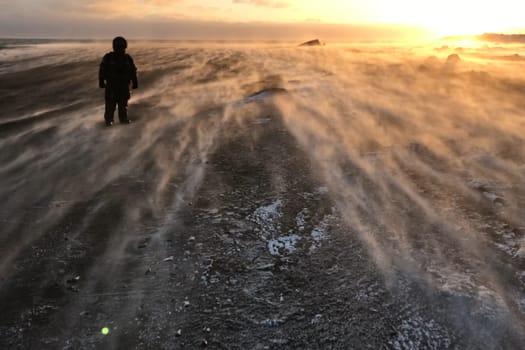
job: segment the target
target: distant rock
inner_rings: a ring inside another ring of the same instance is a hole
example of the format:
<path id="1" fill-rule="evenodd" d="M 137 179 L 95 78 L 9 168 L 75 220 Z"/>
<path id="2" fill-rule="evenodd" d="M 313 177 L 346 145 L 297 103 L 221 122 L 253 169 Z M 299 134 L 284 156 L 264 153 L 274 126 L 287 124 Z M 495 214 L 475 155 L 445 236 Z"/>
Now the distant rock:
<path id="1" fill-rule="evenodd" d="M 324 45 L 318 40 L 320 39 L 316 39 L 308 41 L 307 41 L 299 45 L 300 46 L 320 46 Z"/>
<path id="2" fill-rule="evenodd" d="M 511 55 L 503 56 L 502 58 L 506 60 L 515 61 L 524 61 L 525 59 L 525 57 L 520 55 L 521 54 L 515 54 Z"/>
<path id="3" fill-rule="evenodd" d="M 484 41 L 494 42 L 499 43 L 525 43 L 525 34 L 504 34 L 490 33 L 486 33 L 478 37 L 478 39 Z"/>
<path id="4" fill-rule="evenodd" d="M 448 56 L 446 62 L 447 65 L 454 65 L 462 61 L 459 55 L 457 54 L 452 54 Z"/>
<path id="5" fill-rule="evenodd" d="M 430 56 L 426 58 L 424 62 L 425 65 L 438 66 L 440 64 L 440 60 L 435 56 Z"/>
<path id="6" fill-rule="evenodd" d="M 447 58 L 443 66 L 443 72 L 448 73 L 450 74 L 455 72 L 458 68 L 462 60 L 458 54 L 452 54 L 447 57 Z"/>
<path id="7" fill-rule="evenodd" d="M 512 34 L 490 33 L 485 33 L 481 35 L 475 35 L 453 36 L 449 36 L 442 38 L 442 40 L 451 41 L 457 41 L 474 40 L 487 42 L 498 43 L 525 43 L 525 34 Z"/>
<path id="8" fill-rule="evenodd" d="M 418 70 L 421 72 L 429 72 L 437 69 L 441 64 L 440 60 L 435 56 L 430 56 L 425 59 L 425 61 L 419 66 Z"/>
<path id="9" fill-rule="evenodd" d="M 462 60 L 458 54 L 450 54 L 444 62 L 434 56 L 427 57 L 423 63 L 418 67 L 418 71 L 422 73 L 453 73 Z"/>
<path id="10" fill-rule="evenodd" d="M 438 48 L 435 48 L 434 50 L 439 52 L 443 51 L 447 51 L 451 49 L 450 48 L 448 45 L 444 45 Z"/>

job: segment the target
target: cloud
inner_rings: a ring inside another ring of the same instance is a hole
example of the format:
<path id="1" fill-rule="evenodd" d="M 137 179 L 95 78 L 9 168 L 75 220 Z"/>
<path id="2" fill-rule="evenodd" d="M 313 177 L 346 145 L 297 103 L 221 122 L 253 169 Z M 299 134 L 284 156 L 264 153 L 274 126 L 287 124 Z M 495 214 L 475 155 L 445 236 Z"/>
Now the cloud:
<path id="1" fill-rule="evenodd" d="M 161 6 L 172 5 L 175 3 L 181 2 L 181 0 L 144 0 L 143 2 L 147 4 L 151 4 Z"/>
<path id="2" fill-rule="evenodd" d="M 35 37 L 35 33 L 39 33 L 39 37 L 64 38 L 110 38 L 118 34 L 131 38 L 154 38 L 188 40 L 287 40 L 301 42 L 317 37 L 325 41 L 349 41 L 404 40 L 424 35 L 424 31 L 412 27 L 392 26 L 336 25 L 320 23 L 263 23 L 259 22 L 245 23 L 235 23 L 219 21 L 202 21 L 190 19 L 175 19 L 157 16 L 150 16 L 142 18 L 77 18 L 71 16 L 67 18 L 58 18 L 51 20 L 47 18 L 31 19 L 31 27 L 26 24 L 30 19 L 20 17 L 3 20 L 1 34 L 6 37 Z"/>
<path id="3" fill-rule="evenodd" d="M 153 0 L 141 1 L 135 0 L 131 1 L 115 0 L 96 0 L 94 1 L 83 1 L 77 5 L 78 10 L 89 15 L 105 18 L 118 17 L 143 18 L 144 16 L 159 15 L 161 14 L 167 17 L 183 17 L 182 15 L 180 6 L 173 6 L 176 4 L 180 4 L 186 2 L 183 0 L 174 1 L 164 0 Z"/>
<path id="4" fill-rule="evenodd" d="M 160 15 L 173 18 L 180 17 L 184 14 L 191 15 L 190 2 L 186 0 L 131 0 L 127 1 L 121 0 L 80 0 L 73 2 L 67 2 L 63 0 L 50 0 L 46 3 L 36 2 L 30 2 L 27 0 L 22 0 L 3 8 L 0 18 L 1 23 L 4 19 L 8 20 L 14 16 L 24 18 L 39 20 L 61 21 L 65 19 L 84 19 L 131 18 L 142 18 L 153 15 Z"/>
<path id="5" fill-rule="evenodd" d="M 319 38 L 326 41 L 341 40 L 358 40 L 362 41 L 395 39 L 414 31 L 414 28 L 340 25 L 330 25 L 319 15 L 319 20 L 299 20 L 303 18 L 310 18 L 298 12 L 296 20 L 288 18 L 288 12 L 294 12 L 298 5 L 293 0 L 230 0 L 225 2 L 231 6 L 220 6 L 220 2 L 191 2 L 187 0 L 168 1 L 164 0 L 82 0 L 66 3 L 61 0 L 51 0 L 45 5 L 39 2 L 29 4 L 29 0 L 20 0 L 0 13 L 0 37 L 36 37 L 77 38 L 110 38 L 116 33 L 122 33 L 129 37 L 142 38 L 198 39 L 291 40 L 303 41 L 315 38 Z M 287 6 L 286 10 L 281 8 Z"/>
<path id="6" fill-rule="evenodd" d="M 285 2 L 279 1 L 259 0 L 233 0 L 233 3 L 238 4 L 248 4 L 260 7 L 279 8 L 285 8 L 290 7 L 290 4 Z"/>

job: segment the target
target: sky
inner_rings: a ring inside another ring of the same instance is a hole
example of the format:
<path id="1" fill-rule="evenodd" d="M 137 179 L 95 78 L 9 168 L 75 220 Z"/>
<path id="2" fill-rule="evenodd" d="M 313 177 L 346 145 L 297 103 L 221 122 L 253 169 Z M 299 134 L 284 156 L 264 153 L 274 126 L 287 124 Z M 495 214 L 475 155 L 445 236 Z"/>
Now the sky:
<path id="1" fill-rule="evenodd" d="M 400 35 L 404 33 L 419 33 L 415 27 L 424 29 L 425 33 L 438 36 L 476 34 L 487 32 L 517 32 L 524 27 L 525 1 L 511 0 L 486 1 L 474 0 L 251 0 L 35 0 L 0 0 L 0 37 L 110 37 L 117 31 L 129 33 L 137 37 L 171 37 L 179 39 L 213 39 L 252 38 L 278 39 L 318 33 L 330 36 L 344 36 L 361 29 L 360 33 L 369 30 L 372 25 L 376 27 L 375 36 Z"/>

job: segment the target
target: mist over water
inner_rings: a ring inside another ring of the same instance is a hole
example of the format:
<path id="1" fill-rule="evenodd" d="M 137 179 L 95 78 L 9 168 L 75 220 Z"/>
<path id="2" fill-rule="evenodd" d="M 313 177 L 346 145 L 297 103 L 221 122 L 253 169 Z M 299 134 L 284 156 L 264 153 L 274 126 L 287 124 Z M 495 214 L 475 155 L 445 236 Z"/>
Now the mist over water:
<path id="1" fill-rule="evenodd" d="M 441 43 L 401 45 L 332 45 L 303 49 L 289 44 L 248 44 L 150 43 L 130 43 L 129 51 L 139 69 L 140 89 L 133 92 L 129 109 L 132 126 L 103 129 L 103 93 L 96 89 L 98 63 L 108 46 L 100 43 L 59 43 L 0 49 L 0 134 L 0 201 L 0 274 L 3 282 L 15 275 L 18 256 L 51 231 L 64 230 L 72 241 L 88 233 L 110 227 L 114 234 L 101 266 L 93 269 L 93 290 L 117 272 L 130 244 L 135 244 L 137 231 L 152 231 L 153 241 L 161 242 L 178 225 L 177 214 L 195 200 L 194 196 L 206 176 L 206 164 L 222 139 L 244 132 L 250 134 L 255 122 L 277 116 L 310 161 L 310 169 L 323 185 L 348 228 L 348 235 L 358 235 L 388 282 L 401 272 L 423 281 L 431 291 L 471 297 L 501 313 L 518 329 L 525 324 L 525 146 L 525 46 L 504 46 L 442 47 Z M 76 222 L 69 221 L 78 206 L 86 206 L 89 212 Z M 146 220 L 156 220 L 156 226 L 143 227 Z M 160 247 L 158 257 L 166 257 Z M 280 181 L 276 172 L 275 187 Z"/>

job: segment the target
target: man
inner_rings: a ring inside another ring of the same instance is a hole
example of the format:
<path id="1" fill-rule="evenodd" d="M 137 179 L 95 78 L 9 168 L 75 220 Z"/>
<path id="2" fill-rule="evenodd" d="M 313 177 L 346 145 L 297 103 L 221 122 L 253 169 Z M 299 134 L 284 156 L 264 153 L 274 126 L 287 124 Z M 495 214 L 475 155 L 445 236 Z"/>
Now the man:
<path id="1" fill-rule="evenodd" d="M 117 104 L 118 106 L 118 115 L 120 123 L 125 124 L 131 123 L 127 116 L 127 106 L 130 95 L 130 84 L 134 90 L 138 88 L 137 69 L 130 55 L 126 54 L 127 42 L 124 38 L 119 36 L 113 39 L 113 52 L 108 53 L 104 56 L 100 65 L 99 74 L 99 88 L 105 88 L 105 112 L 104 117 L 106 126 L 112 126 L 114 114 Z"/>

